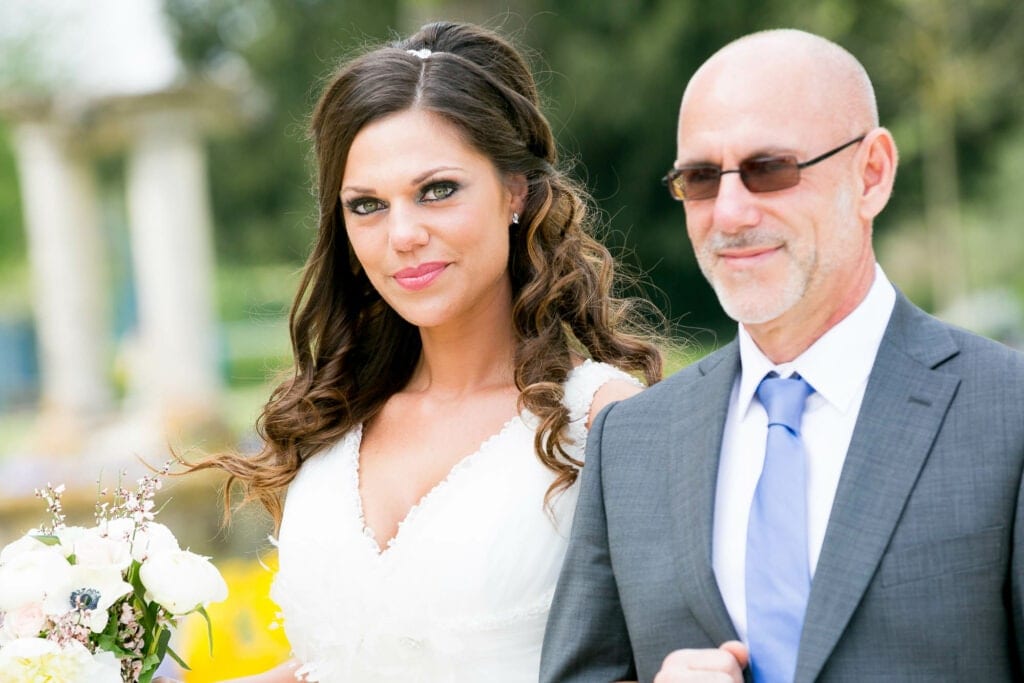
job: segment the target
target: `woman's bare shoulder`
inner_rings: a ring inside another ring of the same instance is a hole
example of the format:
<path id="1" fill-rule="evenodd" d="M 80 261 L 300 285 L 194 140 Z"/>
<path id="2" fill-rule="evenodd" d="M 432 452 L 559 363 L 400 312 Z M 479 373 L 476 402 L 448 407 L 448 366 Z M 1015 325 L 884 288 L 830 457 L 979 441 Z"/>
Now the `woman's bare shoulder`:
<path id="1" fill-rule="evenodd" d="M 625 379 L 611 379 L 603 384 L 594 395 L 587 423 L 588 428 L 593 420 L 601 410 L 611 403 L 631 397 L 643 390 L 642 386 Z"/>

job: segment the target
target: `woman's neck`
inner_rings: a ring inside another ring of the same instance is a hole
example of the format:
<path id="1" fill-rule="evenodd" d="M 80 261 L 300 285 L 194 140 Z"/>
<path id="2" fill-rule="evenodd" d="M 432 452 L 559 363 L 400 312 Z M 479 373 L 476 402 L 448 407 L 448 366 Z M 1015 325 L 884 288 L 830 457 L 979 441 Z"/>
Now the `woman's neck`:
<path id="1" fill-rule="evenodd" d="M 472 325 L 455 328 L 439 328 L 421 329 L 422 354 L 405 391 L 434 393 L 439 396 L 458 397 L 481 390 L 514 384 L 514 361 L 515 343 L 510 310 L 503 315 L 488 316 L 490 320 L 485 321 L 477 320 Z"/>

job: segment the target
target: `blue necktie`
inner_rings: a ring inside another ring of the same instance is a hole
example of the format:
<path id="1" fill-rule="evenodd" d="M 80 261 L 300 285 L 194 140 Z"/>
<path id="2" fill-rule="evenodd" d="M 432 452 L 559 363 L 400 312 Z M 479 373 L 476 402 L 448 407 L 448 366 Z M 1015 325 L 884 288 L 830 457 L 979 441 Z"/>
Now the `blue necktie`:
<path id="1" fill-rule="evenodd" d="M 794 679 L 799 643 L 811 582 L 808 558 L 806 494 L 806 454 L 799 434 L 805 400 L 814 391 L 798 374 L 784 380 L 771 372 L 761 383 L 756 392 L 768 415 L 768 430 L 764 465 L 750 509 L 746 551 L 746 589 L 748 640 L 751 658 L 751 669 L 755 683 L 791 683 Z"/>

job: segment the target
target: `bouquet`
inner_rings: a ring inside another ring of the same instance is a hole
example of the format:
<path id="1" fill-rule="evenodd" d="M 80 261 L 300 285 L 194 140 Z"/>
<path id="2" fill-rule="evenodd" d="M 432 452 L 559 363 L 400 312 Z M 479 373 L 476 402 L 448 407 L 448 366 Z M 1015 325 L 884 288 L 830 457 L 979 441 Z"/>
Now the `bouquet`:
<path id="1" fill-rule="evenodd" d="M 0 554 L 0 682 L 149 683 L 165 655 L 188 668 L 168 644 L 179 617 L 196 611 L 206 619 L 208 635 L 211 627 L 204 605 L 227 598 L 227 587 L 220 573 L 208 559 L 181 548 L 170 529 L 154 521 L 154 496 L 167 469 L 166 465 L 160 473 L 140 479 L 134 492 L 119 485 L 112 493 L 101 489 L 96 503 L 94 528 L 66 526 L 62 503 L 63 485 L 35 491 L 47 504 L 50 522 L 4 547 Z"/>

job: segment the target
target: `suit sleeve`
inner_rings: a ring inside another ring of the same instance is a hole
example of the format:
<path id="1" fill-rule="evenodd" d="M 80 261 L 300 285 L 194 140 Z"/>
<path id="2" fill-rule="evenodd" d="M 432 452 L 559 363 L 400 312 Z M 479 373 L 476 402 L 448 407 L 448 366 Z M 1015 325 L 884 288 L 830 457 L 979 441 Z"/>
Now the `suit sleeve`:
<path id="1" fill-rule="evenodd" d="M 1016 658 L 1016 674 L 1024 677 L 1024 476 L 1023 474 L 1018 489 L 1016 513 L 1014 524 L 1011 566 L 1011 573 L 1009 580 L 1013 630 L 1013 642 Z"/>
<path id="2" fill-rule="evenodd" d="M 601 683 L 636 678 L 632 650 L 610 557 L 603 491 L 602 432 L 615 403 L 604 409 L 594 420 L 588 438 L 584 467 L 580 481 L 580 493 L 566 557 L 561 572 L 548 621 L 542 656 L 540 683 L 582 682 Z"/>

